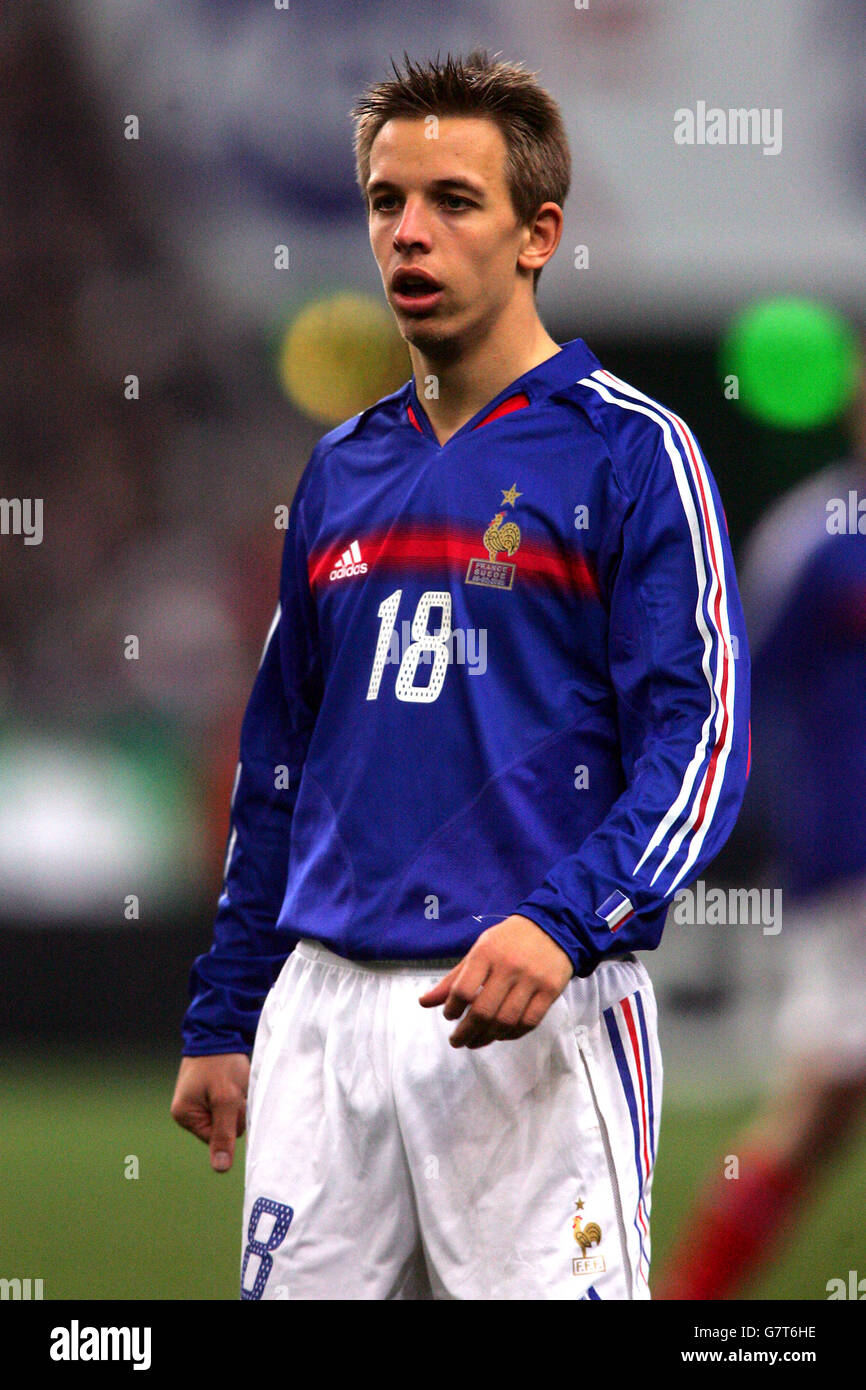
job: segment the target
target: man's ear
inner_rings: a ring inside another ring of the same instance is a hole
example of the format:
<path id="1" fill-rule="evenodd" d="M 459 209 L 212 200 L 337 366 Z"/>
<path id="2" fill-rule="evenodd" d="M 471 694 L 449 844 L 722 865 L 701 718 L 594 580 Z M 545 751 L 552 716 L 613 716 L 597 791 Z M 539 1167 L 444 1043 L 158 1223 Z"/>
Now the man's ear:
<path id="1" fill-rule="evenodd" d="M 542 269 L 553 256 L 561 240 L 564 223 L 564 216 L 561 206 L 549 200 L 540 206 L 531 223 L 524 228 L 523 246 L 518 255 L 517 264 L 523 269 L 531 273 Z"/>

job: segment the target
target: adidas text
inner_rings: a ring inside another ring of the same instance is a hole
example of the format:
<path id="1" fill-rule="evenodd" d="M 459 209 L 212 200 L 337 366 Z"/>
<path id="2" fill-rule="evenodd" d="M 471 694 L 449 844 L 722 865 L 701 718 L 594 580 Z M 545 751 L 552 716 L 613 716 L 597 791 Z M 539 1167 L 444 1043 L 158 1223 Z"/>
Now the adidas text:
<path id="1" fill-rule="evenodd" d="M 366 561 L 359 564 L 354 564 L 347 566 L 339 566 L 334 568 L 330 573 L 330 579 L 333 580 L 357 574 L 367 573 L 367 567 Z"/>

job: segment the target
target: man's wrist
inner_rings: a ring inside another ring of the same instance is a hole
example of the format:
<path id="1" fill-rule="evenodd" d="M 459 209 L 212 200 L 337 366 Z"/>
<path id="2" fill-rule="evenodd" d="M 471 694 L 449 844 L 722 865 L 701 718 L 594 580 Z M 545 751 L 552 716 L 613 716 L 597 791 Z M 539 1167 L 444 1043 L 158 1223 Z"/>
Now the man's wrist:
<path id="1" fill-rule="evenodd" d="M 578 976 L 588 975 L 595 967 L 597 960 L 562 922 L 560 918 L 545 908 L 530 901 L 521 904 L 515 910 L 515 914 L 526 918 L 542 929 L 565 953 L 571 962 L 574 974 Z"/>

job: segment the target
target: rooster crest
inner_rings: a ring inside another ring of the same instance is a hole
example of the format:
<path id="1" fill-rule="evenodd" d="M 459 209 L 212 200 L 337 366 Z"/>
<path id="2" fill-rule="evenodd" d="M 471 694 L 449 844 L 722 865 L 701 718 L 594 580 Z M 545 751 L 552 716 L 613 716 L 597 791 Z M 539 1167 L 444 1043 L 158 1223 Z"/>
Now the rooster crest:
<path id="1" fill-rule="evenodd" d="M 495 515 L 484 534 L 483 543 L 488 552 L 491 561 L 495 561 L 498 553 L 504 550 L 510 556 L 516 552 L 520 543 L 520 530 L 517 524 L 512 520 L 502 523 L 506 513 L 502 510 Z"/>
<path id="2" fill-rule="evenodd" d="M 595 1222 L 589 1222 L 585 1228 L 581 1230 L 581 1217 L 579 1211 L 573 1219 L 573 1228 L 575 1241 L 579 1244 L 584 1255 L 592 1245 L 597 1245 L 601 1242 L 602 1234 L 599 1224 Z"/>

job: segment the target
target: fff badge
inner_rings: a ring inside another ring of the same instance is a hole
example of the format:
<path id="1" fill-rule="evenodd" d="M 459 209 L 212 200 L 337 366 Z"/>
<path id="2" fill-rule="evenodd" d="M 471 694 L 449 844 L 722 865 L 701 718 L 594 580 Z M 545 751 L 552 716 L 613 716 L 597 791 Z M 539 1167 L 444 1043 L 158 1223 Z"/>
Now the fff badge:
<path id="1" fill-rule="evenodd" d="M 514 555 L 519 548 L 521 537 L 520 529 L 514 520 L 505 518 L 507 514 L 504 509 L 496 513 L 484 533 L 482 542 L 488 554 L 488 558 L 473 557 L 469 562 L 465 582 L 503 589 L 512 589 L 516 566 L 508 561 L 500 561 L 496 558 L 503 551 L 509 556 Z M 516 483 L 508 490 L 502 490 L 503 506 L 509 505 L 513 508 L 517 498 L 523 493 L 517 492 Z"/>

